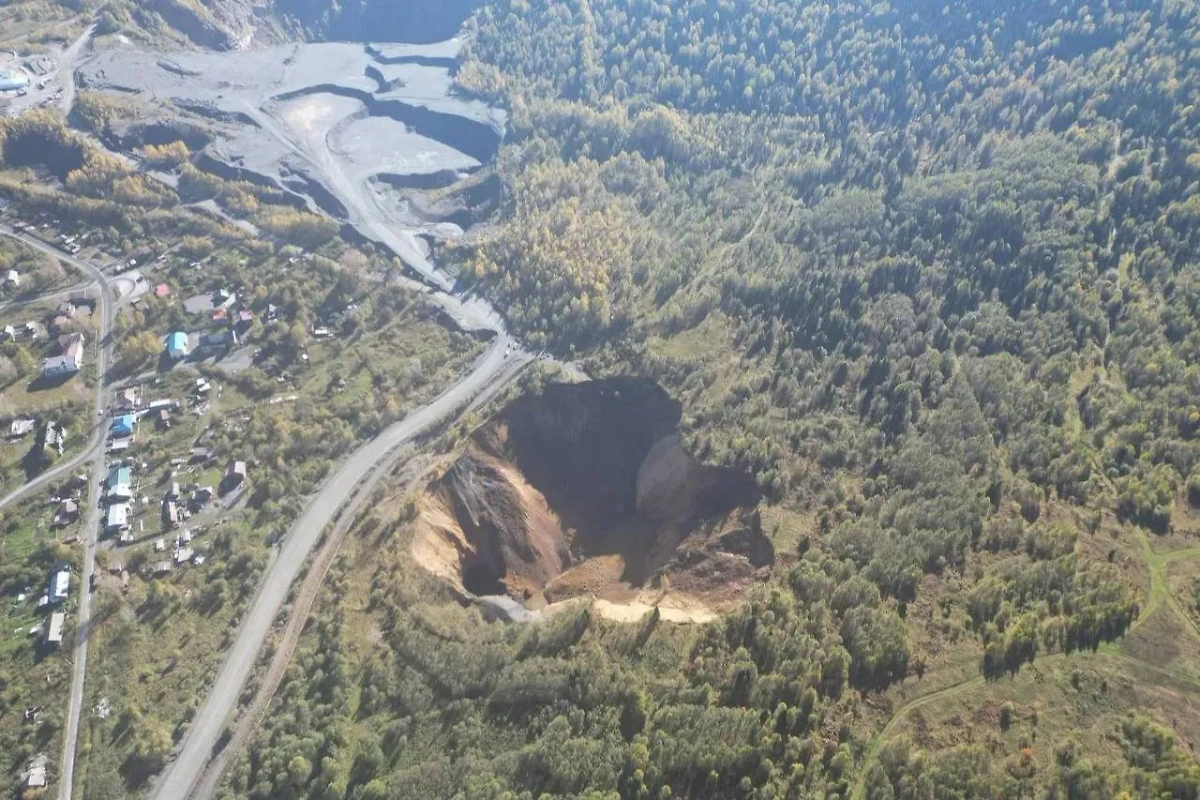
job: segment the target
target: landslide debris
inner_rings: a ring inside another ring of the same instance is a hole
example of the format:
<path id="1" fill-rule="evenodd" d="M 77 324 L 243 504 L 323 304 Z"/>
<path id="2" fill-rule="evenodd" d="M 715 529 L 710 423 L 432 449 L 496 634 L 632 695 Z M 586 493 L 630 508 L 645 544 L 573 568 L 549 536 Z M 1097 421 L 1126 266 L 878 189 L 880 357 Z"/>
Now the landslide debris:
<path id="1" fill-rule="evenodd" d="M 684 448 L 678 434 L 680 405 L 653 381 L 636 378 L 617 378 L 583 383 L 549 385 L 542 394 L 519 399 L 474 433 L 465 451 L 422 496 L 413 550 L 419 562 L 463 590 L 478 595 L 508 594 L 533 608 L 586 595 L 617 603 L 657 602 L 670 593 L 677 601 L 722 610 L 737 603 L 745 589 L 765 577 L 775 558 L 755 508 L 760 498 L 753 480 L 746 474 L 698 463 Z"/>

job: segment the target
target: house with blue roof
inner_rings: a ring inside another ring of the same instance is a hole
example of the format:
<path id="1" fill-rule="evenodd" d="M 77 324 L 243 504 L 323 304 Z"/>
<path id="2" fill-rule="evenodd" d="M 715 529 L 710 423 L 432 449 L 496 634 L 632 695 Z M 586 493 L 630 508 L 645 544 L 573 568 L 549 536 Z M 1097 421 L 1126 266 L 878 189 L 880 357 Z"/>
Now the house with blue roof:
<path id="1" fill-rule="evenodd" d="M 171 333 L 167 338 L 166 348 L 168 356 L 175 360 L 183 360 L 189 355 L 190 347 L 188 333 L 177 331 Z"/>
<path id="2" fill-rule="evenodd" d="M 107 487 L 110 491 L 120 486 L 128 486 L 131 482 L 131 470 L 127 467 L 114 467 L 109 471 L 107 482 Z"/>
<path id="3" fill-rule="evenodd" d="M 112 436 L 119 438 L 127 437 L 133 435 L 136 424 L 136 417 L 131 414 L 127 414 L 116 417 L 111 427 Z"/>

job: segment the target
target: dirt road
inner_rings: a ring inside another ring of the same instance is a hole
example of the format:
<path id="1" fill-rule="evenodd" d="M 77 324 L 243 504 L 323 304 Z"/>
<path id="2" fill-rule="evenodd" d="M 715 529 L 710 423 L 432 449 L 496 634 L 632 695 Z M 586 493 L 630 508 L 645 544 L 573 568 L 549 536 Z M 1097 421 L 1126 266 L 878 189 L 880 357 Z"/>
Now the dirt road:
<path id="1" fill-rule="evenodd" d="M 76 94 L 76 83 L 74 73 L 75 63 L 81 50 L 91 39 L 97 26 L 92 23 L 75 42 L 61 54 L 58 75 L 58 79 L 61 83 L 62 95 L 58 102 L 58 106 L 64 117 L 68 117 L 73 107 Z"/>

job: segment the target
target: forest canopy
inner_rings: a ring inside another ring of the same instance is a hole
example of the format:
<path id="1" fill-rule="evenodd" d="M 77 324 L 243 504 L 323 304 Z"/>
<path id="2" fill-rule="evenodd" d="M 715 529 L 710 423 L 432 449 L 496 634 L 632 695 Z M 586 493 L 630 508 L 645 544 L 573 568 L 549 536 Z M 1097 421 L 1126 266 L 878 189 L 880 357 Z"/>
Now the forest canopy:
<path id="1" fill-rule="evenodd" d="M 370 610 L 386 644 L 362 657 L 343 625 L 345 581 L 333 588 L 300 668 L 283 690 L 287 705 L 234 775 L 231 796 L 749 798 L 1198 797 L 1200 771 L 1162 719 L 1116 711 L 1087 724 L 1059 719 L 1060 742 L 1037 739 L 1038 713 L 1071 715 L 1070 707 L 1031 712 L 996 702 L 999 730 L 1027 726 L 1007 739 L 877 739 L 901 699 L 940 685 L 995 692 L 1039 662 L 1082 698 L 1085 679 L 1062 665 L 1082 651 L 1133 670 L 1180 668 L 1114 645 L 1151 613 L 1177 615 L 1182 639 L 1196 634 L 1194 599 L 1159 598 L 1163 551 L 1187 548 L 1200 498 L 1200 63 L 1200 8 L 1189 2 L 960 0 L 914 3 L 660 0 L 493 0 L 473 16 L 459 84 L 510 109 L 512 129 L 496 168 L 510 193 L 503 223 L 463 257 L 463 276 L 496 295 L 529 344 L 583 359 L 593 375 L 632 372 L 655 377 L 682 401 L 688 445 L 702 460 L 752 472 L 772 508 L 798 530 L 773 578 L 743 610 L 696 630 L 670 629 L 652 612 L 640 625 L 618 630 L 583 611 L 509 633 L 462 612 L 437 620 L 395 563 L 370 565 Z M 932 677 L 953 655 L 968 665 L 966 678 Z M 342 709 L 356 692 L 358 718 Z"/>

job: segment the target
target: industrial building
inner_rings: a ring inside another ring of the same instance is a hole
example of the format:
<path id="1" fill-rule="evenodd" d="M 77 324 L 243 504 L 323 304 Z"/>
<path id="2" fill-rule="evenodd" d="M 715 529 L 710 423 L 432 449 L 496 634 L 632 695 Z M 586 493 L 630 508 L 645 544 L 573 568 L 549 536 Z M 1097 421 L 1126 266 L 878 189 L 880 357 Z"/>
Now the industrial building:
<path id="1" fill-rule="evenodd" d="M 18 91 L 28 89 L 30 83 L 28 78 L 22 73 L 10 70 L 0 70 L 0 92 L 5 91 Z"/>

